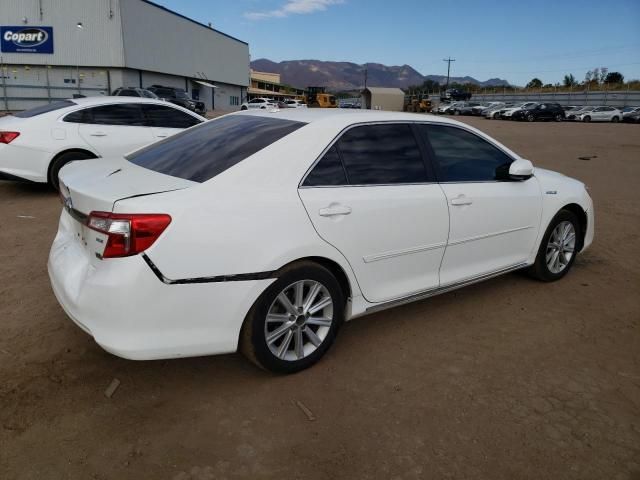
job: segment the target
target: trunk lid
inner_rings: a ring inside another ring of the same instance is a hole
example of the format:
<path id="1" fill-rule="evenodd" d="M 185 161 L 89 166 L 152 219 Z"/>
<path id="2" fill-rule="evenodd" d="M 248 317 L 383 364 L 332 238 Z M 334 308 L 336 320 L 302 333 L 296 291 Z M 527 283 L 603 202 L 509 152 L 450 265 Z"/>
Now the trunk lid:
<path id="1" fill-rule="evenodd" d="M 75 162 L 63 168 L 60 173 L 60 192 L 67 215 L 63 215 L 59 235 L 64 235 L 67 241 L 84 251 L 88 262 L 95 267 L 99 263 L 105 248 L 108 237 L 102 233 L 88 228 L 86 224 L 89 214 L 93 211 L 112 212 L 116 202 L 128 198 L 151 195 L 188 188 L 199 183 L 166 175 L 135 165 L 123 158 L 105 159 L 99 158 Z"/>
<path id="2" fill-rule="evenodd" d="M 66 202 L 65 206 L 70 207 L 84 214 L 88 214 L 92 211 L 102 211 L 111 212 L 115 203 L 122 199 L 159 193 L 187 188 L 199 184 L 192 181 L 166 175 L 133 164 L 121 157 L 108 159 L 100 158 L 75 162 L 63 168 L 59 174 L 61 194 Z"/>

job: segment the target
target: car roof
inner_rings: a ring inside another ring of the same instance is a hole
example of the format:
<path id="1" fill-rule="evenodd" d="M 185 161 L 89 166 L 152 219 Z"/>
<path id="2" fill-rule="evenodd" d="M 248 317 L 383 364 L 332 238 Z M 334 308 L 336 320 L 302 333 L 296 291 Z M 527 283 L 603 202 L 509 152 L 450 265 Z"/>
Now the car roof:
<path id="1" fill-rule="evenodd" d="M 309 108 L 305 109 L 272 109 L 245 111 L 232 114 L 235 115 L 246 115 L 268 117 L 301 122 L 309 124 L 323 122 L 334 122 L 343 126 L 360 123 L 375 122 L 397 121 L 418 122 L 422 121 L 463 126 L 468 127 L 463 123 L 455 120 L 429 114 L 410 113 L 375 110 L 362 110 L 331 108 Z"/>
<path id="2" fill-rule="evenodd" d="M 119 103 L 161 103 L 165 104 L 167 103 L 157 99 L 138 97 L 116 96 L 95 96 L 91 97 L 77 98 L 67 99 L 80 106 L 84 106 Z"/>

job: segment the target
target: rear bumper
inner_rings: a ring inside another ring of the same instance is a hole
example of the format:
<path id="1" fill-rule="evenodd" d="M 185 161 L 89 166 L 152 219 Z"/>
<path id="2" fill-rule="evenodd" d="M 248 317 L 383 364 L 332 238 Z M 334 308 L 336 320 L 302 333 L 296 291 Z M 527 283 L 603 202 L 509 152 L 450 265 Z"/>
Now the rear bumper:
<path id="1" fill-rule="evenodd" d="M 50 154 L 44 151 L 13 144 L 7 145 L 0 145 L 0 178 L 4 179 L 19 180 L 23 180 L 35 182 L 47 182 L 48 169 Z"/>
<path id="2" fill-rule="evenodd" d="M 72 232 L 71 224 L 74 220 L 63 210 L 58 233 L 51 248 L 48 267 L 52 288 L 58 301 L 67 314 L 78 326 L 91 335 L 102 348 L 120 357 L 136 360 L 144 360 L 228 353 L 236 351 L 241 327 L 246 314 L 259 295 L 273 280 L 240 281 L 200 284 L 168 285 L 159 280 L 140 255 L 125 258 L 102 260 L 91 259 L 88 252 Z"/>

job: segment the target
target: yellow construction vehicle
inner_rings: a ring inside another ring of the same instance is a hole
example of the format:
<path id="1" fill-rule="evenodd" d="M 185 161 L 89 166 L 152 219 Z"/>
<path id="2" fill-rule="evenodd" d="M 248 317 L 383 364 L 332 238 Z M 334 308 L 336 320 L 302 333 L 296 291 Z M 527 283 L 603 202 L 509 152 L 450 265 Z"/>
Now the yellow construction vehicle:
<path id="1" fill-rule="evenodd" d="M 305 97 L 305 102 L 309 108 L 337 108 L 338 106 L 335 96 L 326 92 L 326 87 L 308 87 L 307 91 L 307 95 Z"/>
<path id="2" fill-rule="evenodd" d="M 403 110 L 407 112 L 426 113 L 431 112 L 432 108 L 432 103 L 427 94 L 421 95 L 410 95 L 405 97 L 405 101 Z"/>

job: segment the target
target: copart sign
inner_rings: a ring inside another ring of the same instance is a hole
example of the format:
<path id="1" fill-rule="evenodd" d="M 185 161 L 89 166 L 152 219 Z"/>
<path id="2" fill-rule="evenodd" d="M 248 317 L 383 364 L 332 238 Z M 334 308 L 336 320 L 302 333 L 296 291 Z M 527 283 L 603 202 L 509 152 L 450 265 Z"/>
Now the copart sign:
<path id="1" fill-rule="evenodd" d="M 54 52 L 53 47 L 53 27 L 31 26 L 21 25 L 23 26 L 0 26 L 0 50 L 4 53 L 36 53 L 51 54 Z"/>

